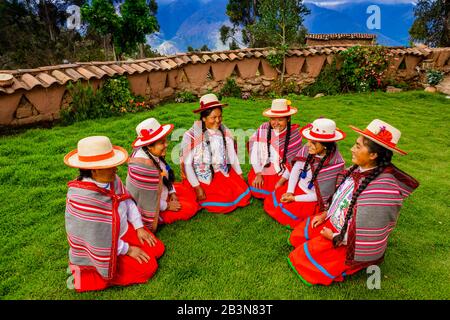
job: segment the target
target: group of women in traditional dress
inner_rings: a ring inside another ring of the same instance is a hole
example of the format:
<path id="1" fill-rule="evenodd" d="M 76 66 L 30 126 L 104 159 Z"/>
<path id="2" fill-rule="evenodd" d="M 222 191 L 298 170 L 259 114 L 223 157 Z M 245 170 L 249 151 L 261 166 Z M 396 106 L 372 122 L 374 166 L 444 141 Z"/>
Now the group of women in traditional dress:
<path id="1" fill-rule="evenodd" d="M 248 150 L 252 167 L 245 182 L 236 151 L 236 145 L 231 132 L 222 122 L 222 109 L 227 105 L 220 102 L 214 94 L 201 96 L 199 108 L 193 111 L 201 116 L 184 135 L 181 144 L 181 182 L 175 182 L 174 172 L 165 159 L 168 146 L 168 136 L 175 127 L 171 124 L 161 124 L 154 118 L 146 119 L 135 128 L 137 136 L 132 145 L 133 151 L 130 157 L 125 149 L 112 145 L 108 137 L 100 136 L 87 137 L 78 142 L 78 148 L 65 156 L 64 160 L 67 165 L 79 169 L 79 176 L 68 184 L 66 207 L 66 228 L 69 245 L 69 286 L 79 291 L 101 290 L 110 286 L 144 283 L 154 275 L 158 267 L 157 260 L 165 252 L 164 244 L 155 236 L 156 226 L 192 218 L 201 208 L 213 213 L 226 214 L 249 204 L 251 196 L 264 201 L 264 211 L 279 223 L 293 229 L 289 241 L 294 248 L 288 257 L 289 264 L 302 281 L 308 284 L 328 285 L 383 259 L 389 235 L 396 223 L 402 202 L 419 184 L 416 180 L 390 163 L 393 153 L 407 154 L 397 147 L 401 132 L 384 121 L 374 119 L 364 131 L 351 126 L 360 135 L 351 150 L 353 165 L 347 170 L 336 143 L 347 136 L 332 119 L 320 118 L 302 128 L 292 122 L 290 117 L 298 112 L 287 99 L 273 99 L 271 108 L 262 113 L 269 120 L 262 124 L 250 138 Z M 117 174 L 117 167 L 128 160 L 128 170 L 125 187 Z"/>

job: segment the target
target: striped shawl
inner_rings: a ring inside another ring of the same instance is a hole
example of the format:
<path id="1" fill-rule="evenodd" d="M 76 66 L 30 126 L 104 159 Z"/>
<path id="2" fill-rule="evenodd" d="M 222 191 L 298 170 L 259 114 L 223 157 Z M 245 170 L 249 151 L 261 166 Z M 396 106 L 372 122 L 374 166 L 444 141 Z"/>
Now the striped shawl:
<path id="1" fill-rule="evenodd" d="M 419 186 L 419 182 L 407 174 L 391 164 L 381 174 L 368 184 L 366 188 L 360 195 L 356 201 L 353 218 L 350 223 L 348 231 L 347 250 L 347 259 L 346 263 L 350 265 L 358 265 L 364 267 L 373 264 L 378 264 L 383 260 L 388 241 L 388 237 L 395 226 L 404 200 L 407 197 Z M 357 189 L 362 180 L 363 174 L 351 174 L 355 181 L 355 191 Z"/>
<path id="2" fill-rule="evenodd" d="M 337 145 L 335 150 L 325 161 L 314 182 L 315 191 L 321 211 L 328 210 L 329 201 L 336 190 L 338 176 L 345 170 L 345 162 L 337 147 Z M 309 153 L 308 148 L 305 144 L 300 150 L 294 160 L 295 161 L 301 161 L 305 162 Z M 314 172 L 321 160 L 315 156 L 310 164 L 311 170 L 314 174 Z"/>
<path id="3" fill-rule="evenodd" d="M 153 232 L 156 232 L 158 224 L 160 205 L 160 199 L 162 187 L 162 177 L 159 171 L 149 159 L 130 157 L 128 164 L 128 172 L 126 180 L 126 188 L 133 198 L 142 217 L 143 224 Z"/>
<path id="4" fill-rule="evenodd" d="M 267 141 L 267 135 L 270 128 L 270 123 L 265 121 L 249 139 L 249 154 L 251 155 L 254 147 L 258 147 L 258 156 L 257 158 L 261 167 L 264 167 L 268 158 Z M 290 137 L 288 147 L 288 152 L 286 156 L 286 162 L 285 164 L 290 171 L 291 165 L 294 158 L 302 147 L 302 138 L 300 134 L 299 126 L 296 124 L 292 124 L 291 127 Z M 271 144 L 278 154 L 280 161 L 282 160 L 284 153 L 286 134 L 287 136 L 287 130 L 277 136 L 274 134 L 271 135 Z M 274 164 L 275 168 L 279 167 L 279 164 Z"/>
<path id="5" fill-rule="evenodd" d="M 66 202 L 65 221 L 68 242 L 70 247 L 69 252 L 69 257 L 70 263 L 79 266 L 81 270 L 95 268 L 100 275 L 107 281 L 113 278 L 116 270 L 117 254 L 117 245 L 120 234 L 120 219 L 118 211 L 119 203 L 132 197 L 126 191 L 119 177 L 117 175 L 113 188 L 109 190 L 98 187 L 95 183 L 79 181 L 75 180 L 68 183 L 68 190 Z"/>

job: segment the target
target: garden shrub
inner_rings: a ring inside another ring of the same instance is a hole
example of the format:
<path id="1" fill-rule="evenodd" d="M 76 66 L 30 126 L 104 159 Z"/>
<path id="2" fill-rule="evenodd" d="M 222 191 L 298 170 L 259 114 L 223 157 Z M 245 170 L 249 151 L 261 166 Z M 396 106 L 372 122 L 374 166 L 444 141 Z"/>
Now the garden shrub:
<path id="1" fill-rule="evenodd" d="M 426 74 L 427 83 L 432 86 L 436 86 L 437 85 L 443 80 L 444 74 L 443 72 L 436 70 L 431 69 L 427 71 Z"/>
<path id="2" fill-rule="evenodd" d="M 241 89 L 233 78 L 227 78 L 225 83 L 222 89 L 220 90 L 219 95 L 219 99 L 221 99 L 221 97 L 230 97 L 241 98 Z"/>
<path id="3" fill-rule="evenodd" d="M 70 83 L 67 87 L 72 98 L 72 102 L 66 107 L 62 108 L 60 113 L 61 117 L 61 121 L 63 125 L 68 125 L 75 122 L 88 119 L 92 119 L 108 117 L 130 112 L 133 113 L 147 109 L 147 107 L 142 96 L 135 97 L 131 92 L 128 80 L 125 76 L 111 77 L 103 85 L 95 94 L 90 83 L 84 84 L 80 81 L 75 84 Z"/>
<path id="4" fill-rule="evenodd" d="M 332 64 L 327 64 L 317 78 L 316 81 L 302 90 L 304 94 L 313 97 L 320 93 L 328 95 L 335 95 L 341 93 L 342 91 L 340 76 L 341 71 L 337 69 L 336 62 L 337 61 L 333 60 Z"/>
<path id="5" fill-rule="evenodd" d="M 389 60 L 393 55 L 388 48 L 380 46 L 354 46 L 340 53 L 340 56 L 343 60 L 341 71 L 341 76 L 342 88 L 346 91 L 364 92 L 381 88 L 382 84 L 382 79 L 386 72 L 389 65 Z"/>
<path id="6" fill-rule="evenodd" d="M 197 101 L 197 98 L 192 92 L 188 91 L 184 91 L 182 92 L 178 92 L 175 99 L 175 102 L 180 103 L 190 102 L 194 102 Z"/>

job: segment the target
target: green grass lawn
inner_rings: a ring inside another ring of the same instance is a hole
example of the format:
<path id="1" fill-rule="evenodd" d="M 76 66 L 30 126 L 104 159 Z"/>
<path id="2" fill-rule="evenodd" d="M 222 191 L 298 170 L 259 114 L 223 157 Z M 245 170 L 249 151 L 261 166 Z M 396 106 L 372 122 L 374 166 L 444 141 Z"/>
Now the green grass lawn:
<path id="1" fill-rule="evenodd" d="M 191 220 L 161 227 L 156 234 L 166 244 L 166 254 L 160 259 L 158 273 L 146 284 L 124 287 L 116 287 L 100 292 L 78 294 L 65 288 L 68 248 L 64 226 L 64 216 L 67 182 L 76 177 L 77 171 L 64 165 L 63 158 L 65 154 L 75 148 L 78 140 L 89 135 L 108 135 L 113 143 L 124 147 L 130 152 L 137 123 L 149 117 L 155 117 L 162 123 L 173 123 L 175 127 L 188 129 L 197 116 L 190 111 L 197 107 L 195 103 L 185 104 L 165 104 L 145 113 L 131 114 L 121 117 L 82 122 L 66 127 L 55 127 L 51 129 L 31 129 L 15 135 L 0 137 L 0 298 L 5 299 L 450 299 L 450 221 L 449 198 L 450 181 L 449 126 L 450 100 L 443 96 L 417 92 L 397 93 L 354 94 L 314 99 L 303 97 L 291 101 L 300 109 L 292 121 L 302 126 L 320 116 L 331 118 L 347 133 L 347 138 L 339 143 L 340 149 L 349 167 L 350 163 L 350 148 L 358 135 L 347 127 L 350 123 L 363 129 L 372 119 L 379 118 L 390 123 L 402 131 L 399 147 L 410 153 L 406 156 L 394 156 L 393 163 L 419 180 L 422 185 L 405 201 L 396 229 L 391 235 L 385 261 L 381 266 L 382 276 L 381 290 L 368 290 L 366 286 L 367 276 L 364 270 L 340 283 L 327 287 L 306 287 L 289 268 L 286 258 L 292 248 L 287 243 L 289 232 L 264 213 L 261 202 L 254 199 L 251 205 L 226 215 L 217 215 L 201 211 Z M 237 99 L 225 99 L 230 104 L 224 111 L 224 123 L 231 129 L 256 129 L 265 119 L 260 113 L 270 106 L 270 100 L 245 101 Z M 122 166 L 118 172 L 124 182 L 126 175 L 126 166 Z M 242 166 L 245 174 L 250 170 L 248 159 Z M 174 165 L 178 178 L 180 169 Z M 169 149 L 176 145 L 175 140 Z"/>

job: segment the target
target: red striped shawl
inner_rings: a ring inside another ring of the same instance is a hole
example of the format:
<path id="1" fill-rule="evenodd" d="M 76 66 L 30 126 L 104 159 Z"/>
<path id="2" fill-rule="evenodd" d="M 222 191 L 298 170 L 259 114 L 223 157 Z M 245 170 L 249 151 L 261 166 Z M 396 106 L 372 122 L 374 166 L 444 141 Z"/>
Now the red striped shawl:
<path id="1" fill-rule="evenodd" d="M 142 218 L 143 224 L 153 232 L 156 232 L 158 222 L 160 206 L 160 200 L 162 184 L 162 177 L 159 171 L 150 160 L 142 158 L 133 158 L 134 153 L 130 158 L 128 164 L 128 172 L 126 180 L 126 188 L 135 201 Z"/>
<path id="2" fill-rule="evenodd" d="M 337 147 L 336 147 L 335 151 L 326 159 L 314 183 L 315 190 L 321 211 L 326 210 L 328 206 L 328 202 L 336 190 L 338 176 L 345 170 L 345 162 Z M 294 160 L 295 161 L 301 161 L 305 162 L 309 153 L 308 148 L 305 144 L 300 150 Z M 315 156 L 314 159 L 310 165 L 312 172 L 314 172 L 321 160 Z"/>
<path id="3" fill-rule="evenodd" d="M 117 252 L 117 246 L 120 230 L 120 219 L 118 211 L 119 203 L 132 197 L 126 191 L 119 177 L 117 175 L 113 187 L 109 190 L 98 187 L 95 183 L 79 181 L 75 180 L 68 183 L 68 190 L 66 202 L 65 220 L 65 224 L 69 246 L 69 257 L 71 264 L 77 265 L 82 269 L 88 269 L 95 268 L 104 279 L 109 280 L 113 278 L 116 270 Z"/>
<path id="4" fill-rule="evenodd" d="M 366 266 L 379 263 L 383 260 L 388 241 L 388 237 L 396 224 L 404 199 L 410 195 L 419 185 L 418 181 L 393 165 L 389 165 L 379 176 L 369 183 L 365 190 L 361 193 L 356 202 L 354 210 L 354 214 L 348 229 L 347 252 L 347 264 L 354 265 Z M 355 181 L 355 191 L 361 182 L 363 177 L 369 175 L 371 171 L 356 175 L 352 175 Z"/>

